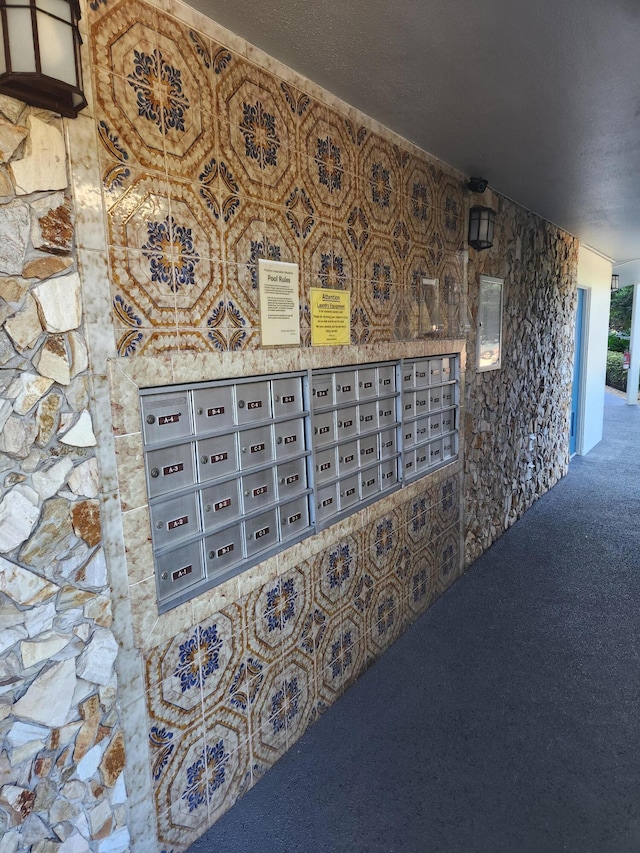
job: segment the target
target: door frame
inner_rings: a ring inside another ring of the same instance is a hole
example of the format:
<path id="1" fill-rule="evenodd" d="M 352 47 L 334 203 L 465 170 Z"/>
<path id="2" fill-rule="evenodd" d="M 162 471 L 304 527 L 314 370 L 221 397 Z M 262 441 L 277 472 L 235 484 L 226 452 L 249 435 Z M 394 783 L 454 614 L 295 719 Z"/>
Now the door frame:
<path id="1" fill-rule="evenodd" d="M 575 452 L 570 456 L 583 455 L 586 384 L 586 356 L 588 349 L 588 332 L 590 325 L 591 288 L 579 285 L 576 291 L 582 291 L 582 318 L 581 327 L 576 337 L 576 345 L 580 350 L 580 368 L 578 378 L 578 392 L 576 410 L 576 441 Z M 575 379 L 575 375 L 572 380 L 572 396 Z M 575 353 L 574 355 L 574 366 L 575 364 Z"/>

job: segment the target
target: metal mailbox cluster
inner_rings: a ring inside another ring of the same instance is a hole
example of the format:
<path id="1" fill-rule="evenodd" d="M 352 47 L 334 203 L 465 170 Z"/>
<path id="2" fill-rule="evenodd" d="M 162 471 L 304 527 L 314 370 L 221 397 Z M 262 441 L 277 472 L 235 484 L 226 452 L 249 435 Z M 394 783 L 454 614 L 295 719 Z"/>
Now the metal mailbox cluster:
<path id="1" fill-rule="evenodd" d="M 449 357 L 363 365 L 140 390 L 144 450 L 159 608 L 161 613 L 238 573 L 396 488 L 452 459 L 457 454 L 457 358 Z"/>

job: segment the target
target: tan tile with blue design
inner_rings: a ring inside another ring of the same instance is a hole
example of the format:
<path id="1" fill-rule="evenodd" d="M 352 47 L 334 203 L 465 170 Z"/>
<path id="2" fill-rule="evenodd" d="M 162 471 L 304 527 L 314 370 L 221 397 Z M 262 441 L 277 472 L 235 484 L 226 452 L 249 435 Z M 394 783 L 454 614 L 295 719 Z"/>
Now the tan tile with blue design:
<path id="1" fill-rule="evenodd" d="M 404 522 L 400 510 L 393 510 L 370 522 L 365 529 L 363 553 L 364 559 L 364 570 L 369 571 L 375 579 L 380 579 L 394 571 L 397 558 L 404 533 Z"/>
<path id="2" fill-rule="evenodd" d="M 291 679 L 284 679 L 284 666 L 271 666 L 264 671 L 264 677 L 256 693 L 255 701 L 251 708 L 250 723 L 252 763 L 258 765 L 258 772 L 262 773 L 271 766 L 283 755 L 287 748 L 286 733 L 287 716 L 295 712 L 295 701 L 298 691 L 297 684 L 291 683 Z"/>
<path id="3" fill-rule="evenodd" d="M 229 223 L 224 232 L 227 298 L 232 301 L 250 327 L 258 327 L 259 305 L 257 269 L 259 259 L 281 260 L 281 249 L 275 244 L 268 241 L 264 205 L 252 202 L 241 205 L 238 215 Z"/>
<path id="4" fill-rule="evenodd" d="M 111 274 L 111 287 L 114 322 L 120 326 L 128 326 L 133 329 L 156 327 L 176 330 L 176 294 L 172 288 L 173 281 L 171 269 L 165 257 L 154 252 L 129 250 L 111 247 L 109 251 Z"/>
<path id="5" fill-rule="evenodd" d="M 369 316 L 372 326 L 379 329 L 389 330 L 398 307 L 399 290 L 401 281 L 399 268 L 391 242 L 376 234 L 370 240 L 363 254 L 361 267 L 362 273 L 361 291 L 362 303 Z"/>
<path id="6" fill-rule="evenodd" d="M 176 740 L 174 750 L 155 783 L 154 797 L 157 819 L 158 840 L 168 846 L 189 844 L 202 834 L 209 825 L 209 789 L 211 776 L 208 772 L 207 750 L 201 724 L 184 733 Z M 209 766 L 215 763 L 215 757 L 209 755 Z"/>
<path id="7" fill-rule="evenodd" d="M 431 546 L 435 561 L 437 592 L 442 593 L 458 578 L 462 571 L 460 547 L 460 534 L 458 529 L 456 525 L 446 532 Z"/>
<path id="8" fill-rule="evenodd" d="M 266 199 L 273 203 L 284 204 L 284 194 L 297 174 L 296 123 L 277 79 L 248 62 L 234 55 L 217 83 L 217 93 L 219 108 L 220 155 L 236 174 L 236 178 L 246 194 Z"/>
<path id="9" fill-rule="evenodd" d="M 314 558 L 314 569 L 316 601 L 321 608 L 330 614 L 346 606 L 352 599 L 356 585 L 363 572 L 363 561 L 362 544 L 359 536 L 348 536 L 343 538 Z"/>
<path id="10" fill-rule="evenodd" d="M 247 783 L 247 775 L 250 771 L 250 748 L 246 721 L 235 719 L 229 713 L 222 717 L 205 720 L 205 730 L 206 750 L 205 750 L 209 824 L 213 824 L 236 802 L 246 789 Z"/>
<path id="11" fill-rule="evenodd" d="M 412 622 L 426 610 L 434 600 L 436 583 L 433 552 L 429 546 L 425 546 L 413 554 L 410 566 L 410 570 L 405 581 L 405 588 L 407 592 L 406 605 L 406 613 L 408 621 Z"/>
<path id="12" fill-rule="evenodd" d="M 464 247 L 464 225 L 466 216 L 463 186 L 460 180 L 456 179 L 452 176 L 442 172 L 439 177 L 437 188 L 439 232 L 442 236 L 446 248 L 453 252 L 461 251 Z"/>
<path id="13" fill-rule="evenodd" d="M 309 609 L 312 598 L 309 578 L 303 567 L 294 567 L 293 569 L 268 582 L 260 589 L 248 596 L 244 603 L 248 649 L 266 660 L 269 664 L 282 657 L 284 650 L 297 643 L 304 619 Z"/>
<path id="14" fill-rule="evenodd" d="M 339 115 L 325 108 L 320 107 L 306 115 L 300 126 L 301 174 L 319 214 L 326 218 L 332 218 L 337 212 L 352 208 L 356 198 L 356 168 L 355 147 L 346 130 Z"/>
<path id="15" fill-rule="evenodd" d="M 105 195 L 105 203 L 109 205 L 107 211 L 107 238 L 110 245 L 137 250 L 143 250 L 151 254 L 162 254 L 164 248 L 161 242 L 154 243 L 150 223 L 166 222 L 166 240 L 169 236 L 169 188 L 163 176 L 139 170 L 132 170 L 127 182 L 125 191 Z M 114 202 L 110 203 L 114 196 Z"/>
<path id="16" fill-rule="evenodd" d="M 434 166 L 424 160 L 411 155 L 403 173 L 402 197 L 402 214 L 415 241 L 424 242 L 428 237 L 432 228 L 437 212 L 438 199 L 437 194 L 437 172 Z"/>
<path id="17" fill-rule="evenodd" d="M 404 522 L 406 526 L 406 536 L 411 545 L 420 548 L 429 543 L 433 536 L 433 530 L 435 518 L 434 499 L 431 488 L 417 495 L 411 500 L 404 504 Z"/>
<path id="18" fill-rule="evenodd" d="M 153 51 L 156 46 L 155 32 L 157 21 L 157 11 L 154 7 L 136 0 L 123 0 L 119 2 L 95 0 L 89 4 L 89 20 L 91 27 L 91 37 L 90 41 L 93 69 L 108 69 L 122 75 L 123 67 L 116 62 L 127 51 L 123 45 L 135 44 L 135 35 L 145 34 L 141 44 L 146 45 Z M 138 29 L 135 25 L 142 25 L 143 29 Z"/>
<path id="19" fill-rule="evenodd" d="M 141 327 L 135 330 L 131 329 L 115 327 L 116 343 L 117 352 L 119 356 L 128 357 L 135 355 L 144 355 L 151 356 L 175 351 L 179 349 L 179 338 L 177 330 L 158 331 L 157 329 Z"/>
<path id="20" fill-rule="evenodd" d="M 375 657 L 380 656 L 399 635 L 403 627 L 403 598 L 401 584 L 395 576 L 390 575 L 378 584 L 374 591 L 372 605 L 369 611 L 367 626 L 367 650 Z"/>
<path id="21" fill-rule="evenodd" d="M 398 220 L 400 211 L 400 179 L 391 144 L 372 133 L 364 143 L 359 159 L 360 194 L 373 229 L 388 234 Z"/>
<path id="22" fill-rule="evenodd" d="M 292 746 L 306 730 L 311 723 L 312 714 L 315 703 L 315 672 L 313 661 L 306 657 L 300 649 L 293 649 L 286 657 L 282 680 L 282 699 L 278 704 L 278 711 L 277 716 L 272 717 L 272 721 L 285 722 L 287 749 Z"/>
<path id="23" fill-rule="evenodd" d="M 293 191 L 291 204 L 281 208 L 265 204 L 266 240 L 266 246 L 269 259 L 293 263 L 300 265 L 302 240 L 309 234 L 315 223 L 313 213 L 308 210 L 304 191 L 300 192 L 298 187 Z"/>
<path id="24" fill-rule="evenodd" d="M 435 487 L 437 500 L 435 507 L 439 522 L 443 530 L 459 521 L 461 508 L 460 504 L 459 483 L 459 475 L 452 475 Z"/>
<path id="25" fill-rule="evenodd" d="M 309 287 L 325 287 L 333 289 L 351 290 L 358 276 L 357 257 L 345 231 L 335 228 L 326 220 L 322 220 L 317 225 L 312 236 L 303 246 L 302 262 L 304 275 Z"/>
<path id="26" fill-rule="evenodd" d="M 318 104 L 307 94 L 299 87 L 287 82 L 279 80 L 279 87 L 290 110 L 293 118 L 297 125 L 313 110 L 317 108 Z M 296 140 L 300 139 L 297 132 Z"/>

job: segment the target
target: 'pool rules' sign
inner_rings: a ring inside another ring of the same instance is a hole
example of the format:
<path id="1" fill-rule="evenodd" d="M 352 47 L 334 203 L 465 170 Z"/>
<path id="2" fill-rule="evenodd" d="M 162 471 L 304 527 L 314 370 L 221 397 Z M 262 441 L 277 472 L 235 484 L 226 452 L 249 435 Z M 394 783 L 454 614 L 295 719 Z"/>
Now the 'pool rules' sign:
<path id="1" fill-rule="evenodd" d="M 346 345 L 350 344 L 350 295 L 349 291 L 319 288 L 311 288 L 311 346 Z"/>
<path id="2" fill-rule="evenodd" d="M 259 259 L 258 264 L 258 280 L 260 307 L 261 341 L 263 346 L 300 346 L 299 306 L 298 283 L 299 273 L 298 264 Z"/>

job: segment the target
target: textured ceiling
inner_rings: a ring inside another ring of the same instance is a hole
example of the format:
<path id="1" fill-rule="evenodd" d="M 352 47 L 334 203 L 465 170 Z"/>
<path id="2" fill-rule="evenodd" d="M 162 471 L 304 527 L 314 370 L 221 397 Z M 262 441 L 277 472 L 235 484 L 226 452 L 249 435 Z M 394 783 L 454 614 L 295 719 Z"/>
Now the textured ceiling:
<path id="1" fill-rule="evenodd" d="M 190 5 L 434 155 L 465 172 L 485 176 L 493 188 L 578 236 L 582 241 L 619 262 L 640 256 L 640 0 L 449 0 L 201 0 L 192 0 Z"/>

